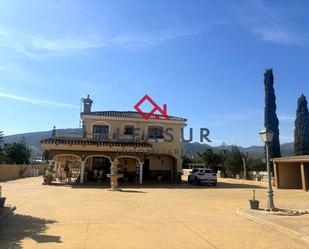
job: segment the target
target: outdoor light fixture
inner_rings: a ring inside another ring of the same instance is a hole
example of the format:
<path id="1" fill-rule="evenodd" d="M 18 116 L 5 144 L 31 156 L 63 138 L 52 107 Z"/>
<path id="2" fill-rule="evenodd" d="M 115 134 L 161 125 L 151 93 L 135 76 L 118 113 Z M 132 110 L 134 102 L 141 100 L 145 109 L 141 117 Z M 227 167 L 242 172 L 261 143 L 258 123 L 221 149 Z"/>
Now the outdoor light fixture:
<path id="1" fill-rule="evenodd" d="M 267 209 L 268 211 L 272 211 L 275 210 L 274 202 L 273 197 L 273 193 L 271 179 L 270 157 L 269 152 L 269 145 L 272 141 L 274 136 L 274 133 L 270 130 L 266 128 L 259 133 L 261 137 L 261 138 L 265 144 L 266 150 L 266 158 L 268 177 L 268 188 L 267 195 L 268 199 L 267 204 Z"/>
<path id="2" fill-rule="evenodd" d="M 266 128 L 264 129 L 259 133 L 264 143 L 268 143 L 272 142 L 274 135 L 274 133 L 270 130 Z"/>

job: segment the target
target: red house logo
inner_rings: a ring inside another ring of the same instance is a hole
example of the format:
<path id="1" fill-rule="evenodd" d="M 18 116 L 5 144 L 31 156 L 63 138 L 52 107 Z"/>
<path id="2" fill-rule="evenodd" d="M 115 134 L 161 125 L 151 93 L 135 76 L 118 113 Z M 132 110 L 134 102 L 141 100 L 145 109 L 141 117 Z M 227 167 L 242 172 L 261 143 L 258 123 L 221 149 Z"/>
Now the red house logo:
<path id="1" fill-rule="evenodd" d="M 163 108 L 160 108 L 156 102 L 154 102 L 152 98 L 147 95 L 145 95 L 134 107 L 141 115 L 143 118 L 147 120 L 154 116 L 155 119 L 159 119 L 160 117 L 160 115 L 156 114 L 155 113 L 155 112 L 159 112 L 160 114 L 165 117 L 165 119 L 169 120 L 170 118 L 167 114 L 167 105 L 165 104 L 163 104 Z M 140 106 L 146 101 L 148 101 L 153 107 L 153 109 L 148 113 L 143 112 L 140 108 Z"/>

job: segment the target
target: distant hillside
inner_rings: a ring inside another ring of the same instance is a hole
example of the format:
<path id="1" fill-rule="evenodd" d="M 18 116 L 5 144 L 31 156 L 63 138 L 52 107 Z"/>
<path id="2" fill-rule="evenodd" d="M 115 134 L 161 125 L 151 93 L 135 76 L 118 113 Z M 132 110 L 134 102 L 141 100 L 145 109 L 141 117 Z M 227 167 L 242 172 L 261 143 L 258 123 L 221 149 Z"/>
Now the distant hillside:
<path id="1" fill-rule="evenodd" d="M 192 154 L 196 154 L 210 148 L 214 150 L 214 151 L 218 151 L 223 149 L 227 149 L 231 148 L 231 145 L 227 145 L 223 148 L 222 146 L 216 146 L 214 147 L 207 144 L 202 144 L 195 142 L 197 143 L 184 143 L 183 148 L 184 153 Z M 237 147 L 241 150 L 239 151 L 247 152 L 252 156 L 261 157 L 259 158 L 264 158 L 264 146 L 253 146 L 244 148 L 244 147 L 239 146 Z M 281 152 L 282 156 L 293 156 L 293 143 L 286 143 L 281 145 Z"/>
<path id="2" fill-rule="evenodd" d="M 4 142 L 6 143 L 19 142 L 25 140 L 26 144 L 33 150 L 33 154 L 37 156 L 41 155 L 43 151 L 40 145 L 40 140 L 45 139 L 51 137 L 51 131 L 42 131 L 40 132 L 35 132 L 5 136 L 4 137 Z M 222 149 L 222 146 L 214 147 L 207 144 L 201 144 L 197 142 L 189 143 L 185 142 L 183 145 L 183 152 L 189 154 L 197 154 L 198 152 L 202 152 L 210 148 L 216 150 Z M 259 157 L 264 158 L 264 146 L 252 146 L 247 148 L 239 147 L 241 151 L 248 152 L 250 155 Z M 282 156 L 289 156 L 293 155 L 293 143 L 286 143 L 281 145 L 281 150 Z M 66 133 L 77 133 L 82 131 L 78 128 L 70 128 L 68 129 L 60 129 L 56 131 Z M 228 145 L 224 148 L 231 148 Z"/>
<path id="3" fill-rule="evenodd" d="M 20 134 L 4 136 L 4 143 L 7 143 L 20 142 L 24 140 L 28 146 L 32 149 L 33 153 L 33 155 L 38 156 L 42 155 L 43 151 L 43 150 L 40 144 L 40 140 L 42 140 L 51 137 L 51 131 L 42 131 L 40 132 L 33 132 Z M 56 131 L 67 133 L 75 133 L 81 130 L 77 128 L 75 129 L 60 129 Z"/>

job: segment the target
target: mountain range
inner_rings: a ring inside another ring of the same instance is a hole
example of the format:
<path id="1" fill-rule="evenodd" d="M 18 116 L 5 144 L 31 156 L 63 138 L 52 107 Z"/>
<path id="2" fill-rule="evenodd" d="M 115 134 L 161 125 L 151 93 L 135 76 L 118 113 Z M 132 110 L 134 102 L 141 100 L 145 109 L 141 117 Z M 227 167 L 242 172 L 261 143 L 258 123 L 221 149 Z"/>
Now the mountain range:
<path id="1" fill-rule="evenodd" d="M 39 157 L 43 154 L 43 150 L 40 144 L 40 140 L 45 139 L 51 137 L 51 131 L 41 131 L 37 132 L 34 132 L 19 134 L 4 136 L 4 143 L 8 143 L 19 142 L 23 140 L 31 149 L 34 157 Z M 195 155 L 199 152 L 203 152 L 207 149 L 212 149 L 215 151 L 222 149 L 228 149 L 232 146 L 230 145 L 212 146 L 208 144 L 203 144 L 196 142 L 191 143 L 185 142 L 183 145 L 183 152 L 186 154 Z M 239 149 L 244 152 L 248 152 L 252 156 L 264 158 L 264 146 L 258 146 L 244 147 L 238 146 Z M 281 145 L 281 152 L 282 156 L 293 156 L 293 143 L 286 143 Z M 58 129 L 59 132 L 64 133 L 78 133 L 82 130 L 78 128 L 70 128 L 68 129 Z"/>

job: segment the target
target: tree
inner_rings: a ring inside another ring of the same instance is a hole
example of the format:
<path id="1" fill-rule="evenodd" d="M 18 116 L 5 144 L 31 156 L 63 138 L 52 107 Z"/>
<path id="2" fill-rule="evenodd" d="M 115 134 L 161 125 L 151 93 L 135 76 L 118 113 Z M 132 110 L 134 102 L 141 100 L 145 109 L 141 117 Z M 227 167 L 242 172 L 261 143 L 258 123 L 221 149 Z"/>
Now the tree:
<path id="1" fill-rule="evenodd" d="M 242 161 L 241 154 L 237 146 L 232 146 L 230 150 L 228 151 L 227 156 L 225 162 L 225 166 L 228 174 L 233 176 L 234 177 L 241 172 L 242 168 Z"/>
<path id="2" fill-rule="evenodd" d="M 3 135 L 4 137 L 3 131 L 0 131 L 0 163 L 2 163 L 4 161 L 5 157 L 4 155 L 2 146 L 3 142 Z"/>
<path id="3" fill-rule="evenodd" d="M 247 168 L 247 161 L 249 154 L 248 152 L 241 152 L 240 155 L 241 153 L 241 157 L 243 165 L 243 179 L 248 179 Z"/>
<path id="4" fill-rule="evenodd" d="M 29 163 L 29 160 L 31 152 L 29 148 L 26 145 L 22 143 L 13 143 L 11 144 L 5 144 L 3 150 L 5 156 L 8 163 L 13 163 L 20 164 Z"/>
<path id="5" fill-rule="evenodd" d="M 309 114 L 308 110 L 306 97 L 302 94 L 298 99 L 296 115 L 295 123 L 294 138 L 294 154 L 297 155 L 308 155 L 309 153 Z"/>
<path id="6" fill-rule="evenodd" d="M 215 153 L 212 149 L 208 149 L 201 154 L 199 154 L 205 164 L 206 165 L 213 168 L 216 168 L 221 164 L 222 160 L 221 154 Z"/>
<path id="7" fill-rule="evenodd" d="M 186 154 L 185 153 L 182 157 L 183 161 L 182 166 L 184 169 L 184 166 L 193 162 L 193 160 Z M 47 152 L 48 154 L 48 151 Z"/>
<path id="8" fill-rule="evenodd" d="M 272 69 L 266 69 L 264 76 L 265 98 L 264 120 L 264 124 L 265 128 L 269 129 L 274 132 L 274 135 L 273 140 L 269 147 L 270 154 L 271 158 L 280 157 L 281 157 L 280 147 L 279 134 L 279 121 L 276 114 L 276 98 L 274 89 L 273 84 L 274 86 L 274 80 L 273 73 Z"/>
<path id="9" fill-rule="evenodd" d="M 4 137 L 3 131 L 0 131 L 0 146 L 1 148 L 3 143 Z"/>
<path id="10" fill-rule="evenodd" d="M 265 171 L 266 169 L 266 164 L 261 158 L 257 157 L 249 157 L 247 161 L 247 164 L 249 171 Z"/>

